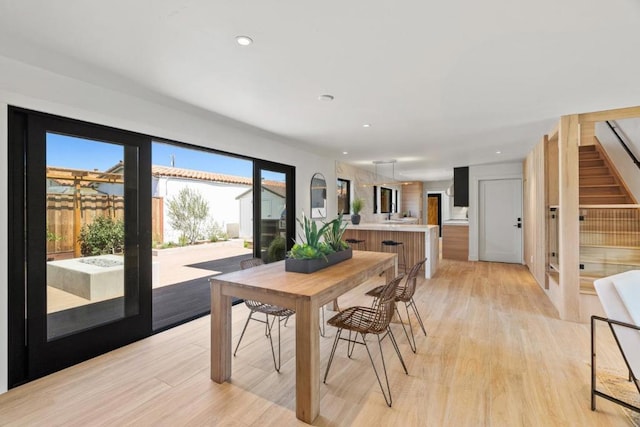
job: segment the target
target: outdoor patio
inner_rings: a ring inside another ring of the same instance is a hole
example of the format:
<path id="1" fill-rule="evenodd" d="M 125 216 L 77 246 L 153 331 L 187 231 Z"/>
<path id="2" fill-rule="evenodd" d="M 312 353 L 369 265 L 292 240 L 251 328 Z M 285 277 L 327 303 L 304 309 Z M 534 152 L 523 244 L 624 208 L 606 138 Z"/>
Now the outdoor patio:
<path id="1" fill-rule="evenodd" d="M 153 249 L 153 261 L 159 264 L 159 279 L 154 289 L 210 277 L 222 273 L 239 268 L 239 260 L 234 263 L 235 257 L 252 255 L 252 250 L 244 247 L 244 239 L 231 239 L 233 240 L 164 249 Z M 54 287 L 47 286 L 48 312 L 52 313 L 100 301 L 101 299 L 91 301 Z M 229 262 L 219 262 L 230 258 Z"/>

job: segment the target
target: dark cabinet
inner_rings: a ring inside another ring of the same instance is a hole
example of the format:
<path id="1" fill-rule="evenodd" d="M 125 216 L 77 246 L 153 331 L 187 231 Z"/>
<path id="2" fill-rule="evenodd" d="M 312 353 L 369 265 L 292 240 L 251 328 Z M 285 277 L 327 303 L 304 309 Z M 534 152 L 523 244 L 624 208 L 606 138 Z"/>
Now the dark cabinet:
<path id="1" fill-rule="evenodd" d="M 465 207 L 469 206 L 469 167 L 458 167 L 454 169 L 454 206 Z"/>

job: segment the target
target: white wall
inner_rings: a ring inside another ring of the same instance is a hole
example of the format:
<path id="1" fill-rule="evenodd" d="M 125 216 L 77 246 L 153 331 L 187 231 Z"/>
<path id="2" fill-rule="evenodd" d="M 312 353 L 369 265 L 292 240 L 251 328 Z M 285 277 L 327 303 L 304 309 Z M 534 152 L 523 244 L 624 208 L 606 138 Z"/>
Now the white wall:
<path id="1" fill-rule="evenodd" d="M 351 182 L 351 201 L 356 198 L 360 198 L 364 200 L 364 206 L 361 212 L 361 223 L 376 223 L 384 221 L 388 214 L 376 213 L 373 212 L 374 201 L 373 196 L 373 183 L 382 182 L 384 177 L 364 169 L 340 162 L 336 162 L 336 178 L 332 183 L 335 187 L 337 178 L 348 180 Z M 398 200 L 401 204 L 402 196 L 402 185 L 398 184 L 393 185 L 385 183 L 384 188 L 390 188 L 398 191 Z M 337 204 L 337 196 L 333 197 L 328 197 L 328 201 Z M 328 188 L 327 194 L 336 194 L 335 188 L 333 192 Z M 380 195 L 378 192 L 377 198 L 378 208 L 380 205 Z M 402 212 L 402 208 L 398 206 L 398 212 Z M 386 177 L 391 182 L 391 178 Z M 328 182 L 331 179 L 327 178 Z M 392 216 L 397 216 L 397 213 Z"/>
<path id="2" fill-rule="evenodd" d="M 232 185 L 208 181 L 188 179 L 173 177 L 163 177 L 158 179 L 154 177 L 153 181 L 159 181 L 152 196 L 164 198 L 163 209 L 163 217 L 165 222 L 163 230 L 164 237 L 164 242 L 179 242 L 180 232 L 171 227 L 169 216 L 169 201 L 176 197 L 183 188 L 189 188 L 196 191 L 207 201 L 209 208 L 209 219 L 206 224 L 205 229 L 214 219 L 224 232 L 226 225 L 230 223 L 240 224 L 240 201 L 235 198 L 250 189 L 248 186 Z"/>
<path id="3" fill-rule="evenodd" d="M 640 204 L 640 169 L 633 162 L 631 158 L 604 121 L 596 124 L 596 135 L 601 144 L 612 161 L 617 171 L 629 190 Z M 640 159 L 640 118 L 635 118 L 615 121 L 617 125 L 622 131 L 622 137 L 625 142 L 636 158 Z"/>
<path id="4" fill-rule="evenodd" d="M 0 229 L 7 230 L 7 202 L 8 198 L 7 179 L 7 106 L 12 105 L 137 132 L 168 139 L 296 166 L 296 215 L 310 205 L 309 184 L 313 174 L 318 171 L 327 177 L 328 194 L 335 194 L 336 185 L 334 160 L 300 149 L 300 144 L 225 118 L 186 105 L 180 106 L 176 103 L 163 105 L 53 73 L 0 56 L 0 152 L 6 153 L 0 157 Z M 0 236 L 0 337 L 0 392 L 5 391 L 7 386 L 7 281 L 7 266 L 8 242 L 3 232 Z M 336 216 L 336 200 L 328 199 L 328 215 Z"/>
<path id="5" fill-rule="evenodd" d="M 479 243 L 479 238 L 478 234 L 479 226 L 478 220 L 479 188 L 479 181 L 489 179 L 502 179 L 513 178 L 522 179 L 522 163 L 506 163 L 471 166 L 469 168 L 469 208 L 468 212 L 469 222 L 469 261 L 478 261 L 479 257 L 478 253 Z"/>

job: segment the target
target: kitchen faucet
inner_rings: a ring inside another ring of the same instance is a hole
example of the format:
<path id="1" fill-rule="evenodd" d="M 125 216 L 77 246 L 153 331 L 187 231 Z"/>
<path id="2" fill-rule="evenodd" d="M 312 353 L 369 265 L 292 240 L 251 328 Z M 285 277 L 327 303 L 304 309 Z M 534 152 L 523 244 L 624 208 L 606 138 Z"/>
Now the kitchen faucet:
<path id="1" fill-rule="evenodd" d="M 387 220 L 391 220 L 392 211 L 393 213 L 395 209 L 395 204 L 393 203 L 391 203 L 390 210 L 388 213 Z"/>

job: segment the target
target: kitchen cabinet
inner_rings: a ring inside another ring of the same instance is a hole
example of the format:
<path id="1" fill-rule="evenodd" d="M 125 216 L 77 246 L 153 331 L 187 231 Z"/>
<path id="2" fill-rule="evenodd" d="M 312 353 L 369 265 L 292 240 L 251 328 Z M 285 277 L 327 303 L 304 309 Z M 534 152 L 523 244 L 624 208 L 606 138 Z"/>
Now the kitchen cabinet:
<path id="1" fill-rule="evenodd" d="M 469 207 L 469 167 L 458 167 L 454 169 L 454 206 L 463 207 Z"/>
<path id="2" fill-rule="evenodd" d="M 468 222 L 458 221 L 453 221 L 447 225 L 446 221 L 443 226 L 442 237 L 442 253 L 443 259 L 453 259 L 457 260 L 468 261 L 469 245 L 469 229 Z"/>

